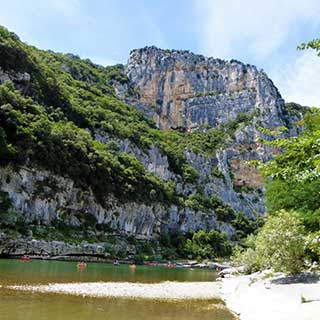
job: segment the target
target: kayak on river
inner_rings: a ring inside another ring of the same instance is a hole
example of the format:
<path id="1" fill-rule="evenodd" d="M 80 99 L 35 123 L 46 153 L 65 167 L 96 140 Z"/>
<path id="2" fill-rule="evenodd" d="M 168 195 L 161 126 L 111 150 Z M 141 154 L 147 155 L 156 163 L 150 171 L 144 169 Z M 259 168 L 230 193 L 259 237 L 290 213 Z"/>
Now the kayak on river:
<path id="1" fill-rule="evenodd" d="M 83 261 L 77 264 L 77 268 L 82 269 L 86 268 L 87 266 L 87 264 Z"/>
<path id="2" fill-rule="evenodd" d="M 29 261 L 30 260 L 30 256 L 24 255 L 25 256 L 21 256 L 20 260 L 25 261 Z"/>

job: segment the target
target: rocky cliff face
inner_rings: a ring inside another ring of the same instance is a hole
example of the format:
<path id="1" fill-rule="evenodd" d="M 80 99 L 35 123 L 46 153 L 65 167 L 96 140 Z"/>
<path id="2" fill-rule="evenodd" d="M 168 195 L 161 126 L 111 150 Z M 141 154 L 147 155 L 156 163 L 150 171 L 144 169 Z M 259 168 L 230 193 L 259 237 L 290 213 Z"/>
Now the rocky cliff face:
<path id="1" fill-rule="evenodd" d="M 15 85 L 23 94 L 26 93 L 29 87 L 30 83 L 30 74 L 29 74 L 26 72 L 6 72 L 1 69 L 1 66 L 0 68 L 0 84 L 5 82 L 8 81 L 12 81 Z"/>
<path id="2" fill-rule="evenodd" d="M 253 66 L 236 61 L 229 62 L 193 54 L 187 51 L 162 50 L 154 47 L 149 47 L 132 51 L 127 65 L 124 70 L 128 83 L 112 82 L 119 97 L 154 119 L 160 129 L 179 129 L 186 132 L 205 131 L 209 128 L 228 124 L 242 114 L 250 115 L 250 120 L 240 125 L 223 147 L 209 155 L 201 154 L 185 149 L 184 154 L 187 164 L 193 167 L 199 174 L 197 181 L 192 183 L 185 182 L 180 175 L 170 169 L 167 155 L 156 144 L 142 149 L 127 139 L 111 136 L 100 130 L 96 130 L 92 135 L 96 140 L 105 144 L 112 140 L 118 144 L 119 152 L 132 153 L 145 169 L 166 181 L 173 180 L 177 194 L 184 197 L 201 193 L 206 197 L 218 196 L 225 204 L 237 212 L 241 211 L 251 218 L 264 214 L 265 208 L 263 202 L 263 183 L 256 169 L 246 164 L 248 160 L 268 160 L 278 151 L 261 143 L 259 138 L 268 138 L 260 128 L 273 129 L 285 125 L 290 129 L 284 134 L 295 135 L 300 132 L 293 123 L 301 118 L 301 114 L 292 116 L 286 111 L 284 102 L 276 88 L 264 72 L 258 70 Z M 28 167 L 21 168 L 1 167 L 0 172 L 0 189 L 7 194 L 14 210 L 21 212 L 27 222 L 50 227 L 56 220 L 75 228 L 83 226 L 88 217 L 93 217 L 93 223 L 101 227 L 106 234 L 117 234 L 124 237 L 133 236 L 137 239 L 153 239 L 163 232 L 173 231 L 208 230 L 214 229 L 225 232 L 231 237 L 235 232 L 235 228 L 228 222 L 221 221 L 216 210 L 212 208 L 201 209 L 171 204 L 167 205 L 157 201 L 152 204 L 133 202 L 122 203 L 112 195 L 108 195 L 103 203 L 97 200 L 90 189 L 86 190 L 76 185 L 71 179 L 55 175 L 43 169 Z M 69 246 L 62 243 L 34 242 L 29 234 L 29 240 L 12 243 L 0 234 L 0 252 L 22 253 L 22 251 L 30 253 L 44 249 L 49 254 L 95 253 L 100 254 L 106 249 L 103 244 L 96 246 Z M 10 79 L 23 94 L 28 89 L 30 75 L 26 73 L 9 74 L 0 70 L 0 83 Z"/>
<path id="3" fill-rule="evenodd" d="M 132 202 L 122 203 L 111 196 L 102 204 L 97 201 L 90 190 L 83 190 L 75 186 L 73 180 L 53 175 L 49 172 L 34 169 L 22 168 L 17 172 L 8 167 L 0 169 L 0 176 L 1 190 L 7 193 L 14 208 L 19 211 L 24 213 L 27 222 L 36 222 L 40 224 L 49 226 L 52 222 L 59 220 L 71 226 L 80 226 L 85 215 L 92 215 L 95 223 L 108 226 L 112 230 L 135 235 L 142 239 L 149 239 L 164 230 L 173 229 L 185 231 L 202 229 L 207 231 L 212 229 L 216 229 L 233 234 L 233 228 L 216 220 L 213 210 L 209 212 L 201 212 L 201 210 L 193 210 L 188 208 L 182 209 L 172 205 L 166 207 L 159 203 L 151 205 Z"/>
<path id="4" fill-rule="evenodd" d="M 279 150 L 263 145 L 260 140 L 273 138 L 263 133 L 263 129 L 274 129 L 285 126 L 289 129 L 279 136 L 298 135 L 300 129 L 294 123 L 302 118 L 302 114 L 290 115 L 286 109 L 284 101 L 274 84 L 263 71 L 258 71 L 256 67 L 233 60 L 229 62 L 219 59 L 209 58 L 186 51 L 164 50 L 154 47 L 145 47 L 131 52 L 128 62 L 124 70 L 130 82 L 123 86 L 115 82 L 114 86 L 119 97 L 130 103 L 150 117 L 154 119 L 158 127 L 162 129 L 178 129 L 189 132 L 198 131 L 205 131 L 209 128 L 229 124 L 242 114 L 249 115 L 250 121 L 242 124 L 235 132 L 231 141 L 226 141 L 224 146 L 212 156 L 197 155 L 185 149 L 185 153 L 188 163 L 200 173 L 199 185 L 203 187 L 207 196 L 217 194 L 236 211 L 243 211 L 248 215 L 263 214 L 265 210 L 263 203 L 263 185 L 262 180 L 255 168 L 247 164 L 247 160 L 258 160 L 267 161 Z M 223 173 L 223 179 L 214 178 L 210 173 L 213 166 Z M 183 193 L 190 192 L 190 186 L 180 186 Z M 159 176 L 165 179 L 169 176 L 167 172 Z M 127 94 L 129 89 L 137 94 L 133 95 Z"/>
<path id="5" fill-rule="evenodd" d="M 159 127 L 163 129 L 174 128 L 182 128 L 189 132 L 206 125 L 215 126 L 226 123 L 236 118 L 238 112 L 249 113 L 256 111 L 260 113 L 260 119 L 264 125 L 275 127 L 283 125 L 282 117 L 284 102 L 276 88 L 264 72 L 258 71 L 255 66 L 247 65 L 234 60 L 229 62 L 218 59 L 209 58 L 186 51 L 162 50 L 155 47 L 145 47 L 131 52 L 126 69 L 126 73 L 133 87 L 138 90 L 140 97 L 136 104 L 141 109 L 154 109 L 153 117 Z"/>
<path id="6" fill-rule="evenodd" d="M 11 168 L 0 168 L 0 179 L 1 191 L 7 194 L 14 209 L 23 214 L 26 223 L 49 227 L 57 221 L 71 227 L 80 227 L 91 216 L 92 226 L 100 225 L 109 234 L 115 234 L 124 237 L 133 236 L 138 240 L 149 240 L 158 236 L 161 232 L 180 231 L 184 232 L 202 230 L 208 231 L 214 229 L 225 232 L 231 236 L 235 231 L 233 227 L 226 223 L 217 220 L 214 210 L 202 211 L 189 208 L 180 208 L 174 205 L 166 206 L 160 203 L 147 204 L 132 202 L 122 203 L 111 196 L 102 204 L 97 201 L 91 190 L 84 190 L 75 186 L 73 180 L 53 175 L 49 172 L 30 168 L 22 168 L 18 171 Z M 82 254 L 86 255 L 95 254 L 104 254 L 106 249 L 103 243 L 96 246 L 88 244 L 76 245 L 69 245 L 60 241 L 49 242 L 32 240 L 32 234 L 27 236 L 28 242 L 21 239 L 16 243 L 0 233 L 0 254 L 12 254 L 31 253 L 40 254 L 41 249 L 45 254 L 55 255 Z"/>

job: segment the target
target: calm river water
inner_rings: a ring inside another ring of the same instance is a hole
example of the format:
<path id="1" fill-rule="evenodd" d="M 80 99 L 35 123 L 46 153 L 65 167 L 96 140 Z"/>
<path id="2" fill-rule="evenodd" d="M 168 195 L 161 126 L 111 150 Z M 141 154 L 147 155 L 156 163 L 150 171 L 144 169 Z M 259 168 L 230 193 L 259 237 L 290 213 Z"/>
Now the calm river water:
<path id="1" fill-rule="evenodd" d="M 154 283 L 165 281 L 215 281 L 215 273 L 209 270 L 194 270 L 178 268 L 172 268 L 137 266 L 136 270 L 131 270 L 127 265 L 117 266 L 101 263 L 89 263 L 86 269 L 78 270 L 75 262 L 45 261 L 33 260 L 29 261 L 11 260 L 0 260 L 0 319 L 7 320 L 82 320 L 87 319 L 98 320 L 102 319 L 111 320 L 167 320 L 171 319 L 192 320 L 233 320 L 233 317 L 224 306 L 222 302 L 217 300 L 200 301 L 167 302 L 144 300 L 133 300 L 110 298 L 86 298 L 67 295 L 23 292 L 6 289 L 6 285 L 40 284 L 72 282 L 85 282 L 108 281 Z"/>

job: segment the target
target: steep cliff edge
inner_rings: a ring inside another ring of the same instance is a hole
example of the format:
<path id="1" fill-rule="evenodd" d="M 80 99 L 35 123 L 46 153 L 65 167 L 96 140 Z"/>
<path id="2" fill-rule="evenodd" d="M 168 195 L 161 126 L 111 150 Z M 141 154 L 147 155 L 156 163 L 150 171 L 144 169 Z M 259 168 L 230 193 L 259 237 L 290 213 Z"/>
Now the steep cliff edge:
<path id="1" fill-rule="evenodd" d="M 228 239 L 238 240 L 253 229 L 249 225 L 265 212 L 263 201 L 263 184 L 257 170 L 247 164 L 248 160 L 268 160 L 276 150 L 262 144 L 261 138 L 271 139 L 264 131 L 286 126 L 287 130 L 273 135 L 294 135 L 300 132 L 295 122 L 301 119 L 305 109 L 294 105 L 289 110 L 271 80 L 256 68 L 236 61 L 228 62 L 182 51 L 166 50 L 150 47 L 132 51 L 127 66 L 101 67 L 71 54 L 66 55 L 36 49 L 21 42 L 17 36 L 0 27 L 0 208 L 0 253 L 18 254 L 23 252 L 40 254 L 43 247 L 48 254 L 113 254 L 132 255 L 149 250 L 139 248 L 139 241 L 150 243 L 166 233 L 177 238 L 180 233 L 189 234 L 198 230 L 226 232 Z M 100 243 L 96 246 L 83 245 L 83 241 Z M 156 244 L 148 255 L 159 253 Z"/>
<path id="2" fill-rule="evenodd" d="M 164 129 L 173 128 L 180 128 L 190 131 L 206 126 L 218 126 L 234 120 L 239 113 L 246 113 L 259 112 L 259 119 L 263 125 L 270 127 L 278 127 L 285 124 L 282 118 L 284 113 L 284 102 L 275 86 L 263 71 L 258 71 L 256 67 L 233 60 L 229 62 L 219 59 L 209 58 L 186 51 L 162 50 L 155 47 L 147 47 L 142 49 L 138 49 L 131 52 L 126 69 L 126 73 L 133 87 L 137 89 L 140 95 L 137 104 L 141 108 L 146 106 L 155 108 L 153 117 L 159 127 Z"/>
<path id="3" fill-rule="evenodd" d="M 183 150 L 188 162 L 200 172 L 200 179 L 197 183 L 203 185 L 207 195 L 216 193 L 237 211 L 243 211 L 250 216 L 254 213 L 263 214 L 263 183 L 255 167 L 247 165 L 247 160 L 258 160 L 267 161 L 280 150 L 265 146 L 260 140 L 284 136 L 298 135 L 301 130 L 296 124 L 302 117 L 307 109 L 295 104 L 286 105 L 276 87 L 263 71 L 258 71 L 256 67 L 235 60 L 227 61 L 204 56 L 181 50 L 163 50 L 152 46 L 131 51 L 127 65 L 121 71 L 128 81 L 124 84 L 112 80 L 112 84 L 119 97 L 153 119 L 158 127 L 163 130 L 173 129 L 184 132 L 186 137 L 198 134 L 204 141 L 209 135 L 213 128 L 223 128 L 227 133 L 222 143 L 217 143 L 213 149 L 208 143 L 206 150 L 194 151 L 192 146 Z M 215 167 L 217 176 L 223 177 L 223 182 L 210 179 L 203 173 L 210 162 Z M 253 204 L 246 196 L 250 196 L 257 205 Z"/>

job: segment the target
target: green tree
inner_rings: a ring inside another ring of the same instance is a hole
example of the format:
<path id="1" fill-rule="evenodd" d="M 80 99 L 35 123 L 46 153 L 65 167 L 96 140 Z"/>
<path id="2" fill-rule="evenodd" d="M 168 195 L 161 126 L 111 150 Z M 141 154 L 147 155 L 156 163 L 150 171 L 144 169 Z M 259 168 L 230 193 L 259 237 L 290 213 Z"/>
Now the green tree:
<path id="1" fill-rule="evenodd" d="M 320 161 L 319 157 L 320 151 L 320 111 L 312 109 L 306 115 L 303 122 L 305 129 L 301 136 L 287 139 L 278 139 L 268 143 L 281 148 L 285 151 L 278 155 L 271 161 L 260 166 L 260 170 L 266 178 L 267 183 L 266 188 L 266 202 L 268 210 L 271 213 L 281 209 L 294 210 L 299 213 L 308 230 L 320 230 L 320 199 L 319 195 L 320 185 Z"/>
<path id="2" fill-rule="evenodd" d="M 304 229 L 299 219 L 295 213 L 282 210 L 277 215 L 269 217 L 269 218 L 258 234 L 256 241 L 257 263 L 261 268 L 272 268 L 276 271 L 282 271 L 292 273 L 297 273 L 301 271 L 303 267 L 303 262 L 305 251 L 305 242 Z"/>
<path id="3" fill-rule="evenodd" d="M 200 230 L 193 234 L 192 239 L 187 239 L 185 246 L 185 250 L 188 255 L 193 258 L 200 259 L 211 258 L 211 259 L 219 257 L 225 257 L 231 254 L 232 248 L 230 241 L 228 239 L 226 234 L 213 230 L 207 232 Z"/>
<path id="4" fill-rule="evenodd" d="M 264 269 L 272 268 L 275 271 L 281 271 L 293 274 L 300 272 L 303 268 L 304 265 L 305 251 L 307 241 L 304 228 L 299 218 L 295 212 L 290 212 L 282 210 L 269 217 L 264 225 L 258 233 L 257 236 L 251 236 L 249 247 L 244 250 L 237 249 L 234 253 L 233 259 L 236 264 L 245 266 L 248 272 Z"/>

